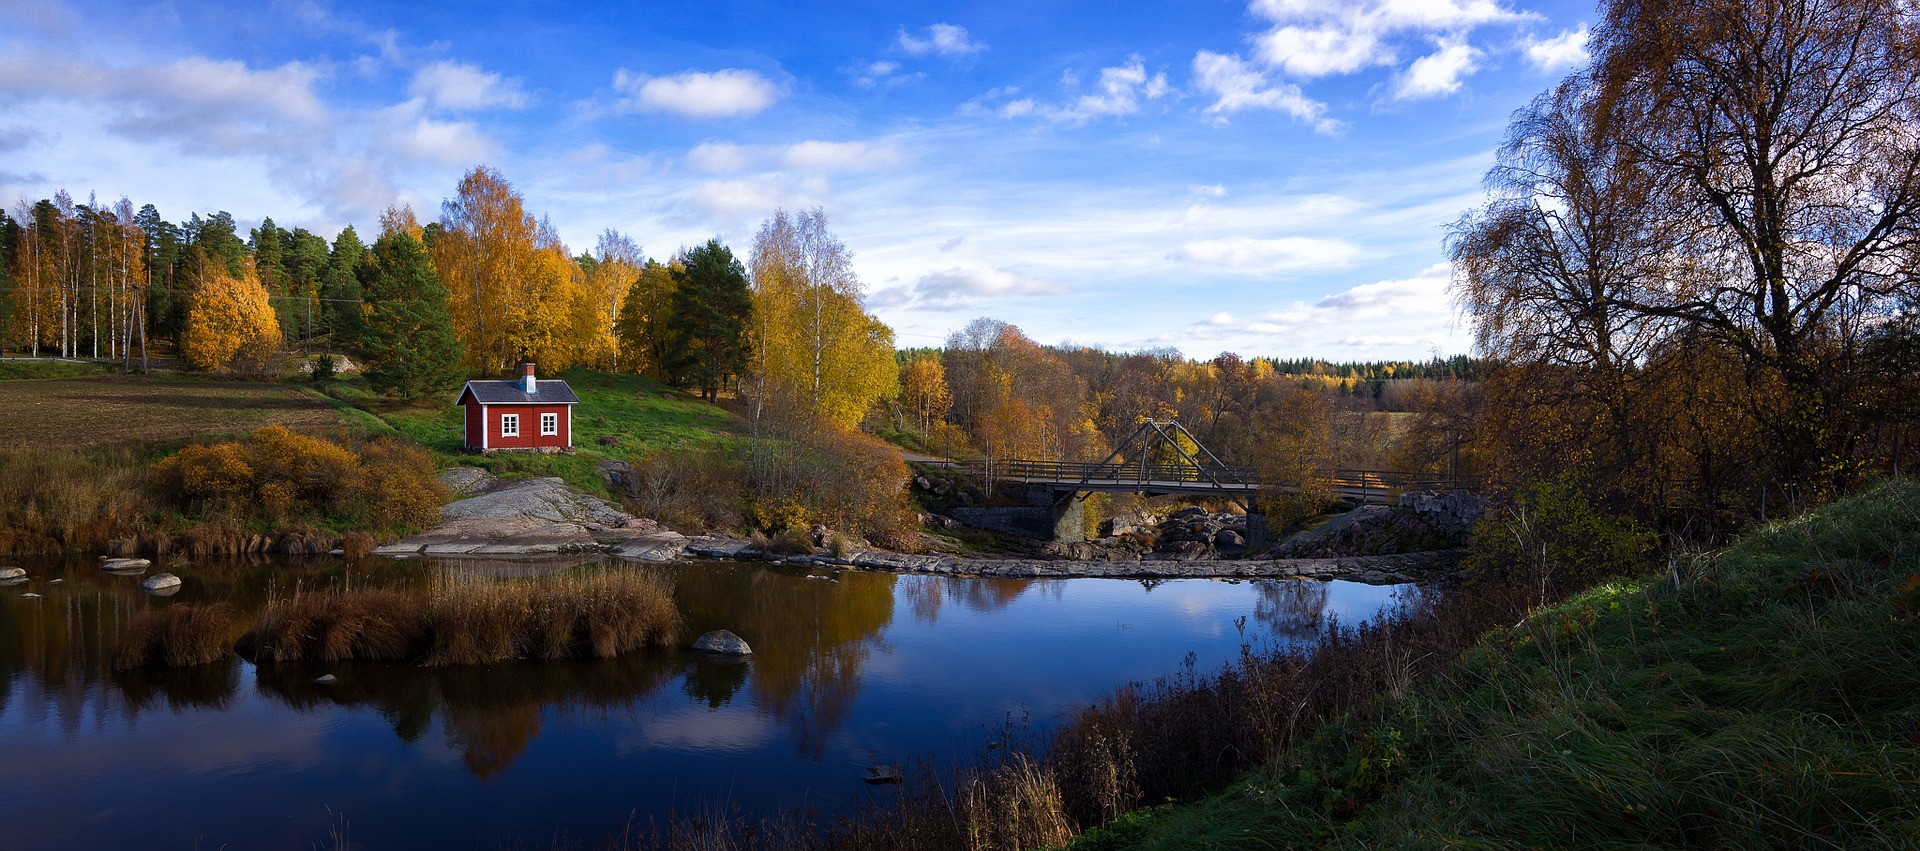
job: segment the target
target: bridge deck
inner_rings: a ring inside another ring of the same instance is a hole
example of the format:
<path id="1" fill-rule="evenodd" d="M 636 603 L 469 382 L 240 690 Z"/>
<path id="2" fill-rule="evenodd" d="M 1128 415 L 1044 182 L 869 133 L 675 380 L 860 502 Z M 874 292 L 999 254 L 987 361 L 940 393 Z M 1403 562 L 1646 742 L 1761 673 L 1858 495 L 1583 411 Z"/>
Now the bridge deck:
<path id="1" fill-rule="evenodd" d="M 1148 494 L 1221 494 L 1247 496 L 1256 495 L 1262 485 L 1256 468 L 1235 466 L 1204 467 L 1126 463 L 1095 464 L 1067 462 L 1014 460 L 1010 461 L 951 463 L 956 468 L 1000 481 L 1039 485 L 1080 492 L 1128 492 Z M 1464 480 L 1404 472 L 1365 470 L 1335 470 L 1328 475 L 1327 484 L 1335 495 L 1352 502 L 1383 504 L 1393 503 L 1403 491 L 1423 489 L 1450 490 L 1467 486 Z"/>

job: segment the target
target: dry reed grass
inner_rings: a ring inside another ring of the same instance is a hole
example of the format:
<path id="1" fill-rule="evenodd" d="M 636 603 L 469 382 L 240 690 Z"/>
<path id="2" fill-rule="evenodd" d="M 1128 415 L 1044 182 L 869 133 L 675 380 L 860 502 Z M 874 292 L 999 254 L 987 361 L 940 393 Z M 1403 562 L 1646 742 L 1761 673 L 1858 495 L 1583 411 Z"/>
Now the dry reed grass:
<path id="1" fill-rule="evenodd" d="M 421 605 L 414 595 L 391 589 L 357 589 L 346 591 L 296 592 L 289 598 L 271 600 L 258 617 L 254 631 L 253 654 L 256 661 L 291 662 L 299 661 L 396 660 L 416 658 L 427 636 Z"/>
<path id="2" fill-rule="evenodd" d="M 217 602 L 209 604 L 178 604 L 140 611 L 122 628 L 114 668 L 122 671 L 154 665 L 177 667 L 209 664 L 226 658 L 236 640 L 245 629 L 245 621 L 237 611 L 225 603 Z"/>
<path id="3" fill-rule="evenodd" d="M 420 660 L 429 665 L 485 664 L 518 659 L 611 658 L 675 640 L 681 622 L 667 581 L 658 575 L 630 570 L 609 570 L 532 579 L 490 579 L 444 574 L 436 586 L 424 593 L 385 589 L 305 592 L 270 601 L 256 623 L 251 654 L 259 661 Z"/>
<path id="4" fill-rule="evenodd" d="M 0 450 L 0 552 L 54 552 L 63 550 L 97 548 L 113 538 L 141 532 L 155 506 L 147 496 L 147 473 L 138 451 L 123 448 L 83 450 L 17 449 Z"/>

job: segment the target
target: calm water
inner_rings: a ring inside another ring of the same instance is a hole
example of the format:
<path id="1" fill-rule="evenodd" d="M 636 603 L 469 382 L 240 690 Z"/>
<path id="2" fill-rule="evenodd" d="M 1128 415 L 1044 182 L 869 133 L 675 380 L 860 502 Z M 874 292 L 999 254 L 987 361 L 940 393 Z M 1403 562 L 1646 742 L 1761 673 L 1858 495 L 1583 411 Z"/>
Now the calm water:
<path id="1" fill-rule="evenodd" d="M 254 612 L 273 585 L 408 584 L 469 566 L 385 561 L 350 568 L 338 561 L 160 564 L 187 581 L 174 598 L 149 598 L 134 577 L 107 576 L 88 564 L 15 561 L 32 573 L 28 584 L 0 588 L 0 848 L 324 848 L 343 820 L 355 848 L 546 846 L 556 839 L 595 840 L 667 813 L 730 804 L 758 811 L 805 805 L 829 813 L 890 789 L 860 782 L 869 764 L 970 755 L 1013 720 L 1044 730 L 1066 712 L 1123 684 L 1176 672 L 1190 652 L 1203 672 L 1234 657 L 1243 643 L 1282 643 L 1330 615 L 1355 623 L 1392 604 L 1397 590 L 1345 583 L 968 579 L 841 572 L 829 581 L 786 566 L 697 562 L 669 567 L 689 638 L 709 629 L 730 628 L 756 648 L 750 663 L 730 664 L 667 648 L 618 661 L 526 664 L 455 669 L 365 664 L 255 666 L 237 659 L 192 669 L 114 673 L 110 664 L 120 626 L 144 607 L 223 599 Z"/>

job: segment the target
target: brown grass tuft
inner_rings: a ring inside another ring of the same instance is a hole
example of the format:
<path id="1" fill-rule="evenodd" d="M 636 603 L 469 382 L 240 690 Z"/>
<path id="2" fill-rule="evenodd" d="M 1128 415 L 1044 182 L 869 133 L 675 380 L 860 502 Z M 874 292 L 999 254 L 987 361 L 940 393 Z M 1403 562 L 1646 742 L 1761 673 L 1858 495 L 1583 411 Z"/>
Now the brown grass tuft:
<path id="1" fill-rule="evenodd" d="M 238 612 L 224 602 L 207 604 L 174 604 L 160 608 L 143 610 L 134 616 L 121 631 L 119 649 L 114 664 L 115 670 L 128 670 L 157 664 L 174 667 L 209 664 L 226 658 L 236 640 L 245 629 L 244 621 Z"/>
<path id="2" fill-rule="evenodd" d="M 430 665 L 484 664 L 521 659 L 612 658 L 676 639 L 680 622 L 667 581 L 657 575 L 631 570 L 606 571 L 526 580 L 476 578 L 447 574 L 430 593 L 412 593 L 388 589 L 306 592 L 270 601 L 256 623 L 253 654 L 258 661 L 421 660 Z"/>
<path id="3" fill-rule="evenodd" d="M 255 624 L 255 661 L 291 661 L 398 660 L 416 658 L 427 634 L 419 602 L 405 592 L 388 589 L 359 589 L 346 592 L 297 592 L 290 598 L 269 601 Z"/>

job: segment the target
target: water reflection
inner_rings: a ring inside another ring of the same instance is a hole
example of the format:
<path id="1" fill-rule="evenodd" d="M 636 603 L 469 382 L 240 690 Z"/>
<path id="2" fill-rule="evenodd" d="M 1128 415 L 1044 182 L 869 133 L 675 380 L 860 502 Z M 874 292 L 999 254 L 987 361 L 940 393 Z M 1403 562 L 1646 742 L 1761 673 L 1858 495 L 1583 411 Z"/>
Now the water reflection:
<path id="1" fill-rule="evenodd" d="M 990 578 L 960 578 L 915 575 L 900 577 L 903 595 L 907 598 L 915 620 L 929 625 L 937 623 L 942 606 L 950 600 L 973 612 L 988 612 L 1002 610 L 1037 584 L 1034 580 Z"/>
<path id="2" fill-rule="evenodd" d="M 1315 634 L 1322 626 L 1328 599 L 1328 583 L 1308 580 L 1277 582 L 1261 582 L 1256 584 L 1258 596 L 1254 617 L 1277 637 L 1288 639 L 1301 639 Z"/>
<path id="3" fill-rule="evenodd" d="M 757 565 L 715 564 L 690 565 L 676 574 L 675 595 L 691 636 L 722 628 L 741 636 L 752 647 L 751 676 L 708 668 L 695 670 L 699 683 L 689 682 L 688 693 L 716 708 L 730 702 L 743 681 L 753 692 L 754 704 L 783 723 L 797 751 L 807 759 L 820 760 L 828 737 L 841 729 L 860 690 L 862 669 L 875 651 L 886 652 L 881 634 L 892 621 L 897 575 L 842 572 L 832 579 L 808 579 L 800 572 L 770 570 Z"/>
<path id="4" fill-rule="evenodd" d="M 309 837 L 288 835 L 269 802 L 302 795 L 341 807 L 361 825 L 385 819 L 382 839 L 445 839 L 447 826 L 536 835 L 562 821 L 589 835 L 699 796 L 728 795 L 750 807 L 833 803 L 867 791 L 859 779 L 872 752 L 889 759 L 955 753 L 955 744 L 1010 712 L 1031 709 L 1038 723 L 1127 681 L 1163 675 L 1190 649 L 1200 648 L 1204 667 L 1231 659 L 1239 646 L 1233 621 L 1252 622 L 1281 641 L 1312 635 L 1324 616 L 1363 617 L 1389 601 L 1388 590 L 1294 581 L 1228 583 L 963 578 L 842 572 L 814 579 L 801 569 L 759 564 L 689 563 L 670 569 L 687 640 L 712 629 L 731 629 L 755 647 L 746 661 L 660 647 L 625 659 L 439 668 L 377 663 L 251 665 L 234 657 L 208 666 L 116 672 L 111 667 L 121 629 L 142 610 L 222 600 L 251 617 L 272 593 L 339 586 L 430 587 L 453 564 L 272 559 L 156 563 L 186 580 L 180 596 L 158 600 L 139 591 L 139 577 L 106 576 L 90 562 L 29 564 L 40 600 L 17 599 L 21 588 L 0 589 L 0 788 L 0 823 L 28 826 L 26 847 L 113 847 L 112 837 L 174 818 L 164 843 L 189 844 L 208 823 L 237 828 L 217 841 L 244 848 L 310 844 Z M 233 801 L 226 811 L 173 816 L 118 799 Z M 40 811 L 105 786 L 116 789 L 113 813 L 71 806 L 62 817 Z M 570 569 L 568 565 L 484 565 L 489 572 L 513 576 Z M 127 781 L 131 765 L 151 778 Z"/>

